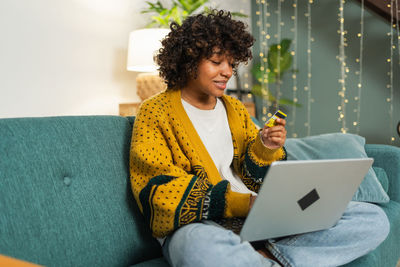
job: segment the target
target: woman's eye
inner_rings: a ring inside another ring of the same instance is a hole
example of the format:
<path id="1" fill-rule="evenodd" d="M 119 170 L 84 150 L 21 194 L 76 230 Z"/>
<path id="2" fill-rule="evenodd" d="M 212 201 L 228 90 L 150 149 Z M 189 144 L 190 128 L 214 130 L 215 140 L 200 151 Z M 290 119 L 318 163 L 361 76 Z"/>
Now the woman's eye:
<path id="1" fill-rule="evenodd" d="M 221 63 L 219 61 L 209 60 L 214 64 L 219 65 Z"/>

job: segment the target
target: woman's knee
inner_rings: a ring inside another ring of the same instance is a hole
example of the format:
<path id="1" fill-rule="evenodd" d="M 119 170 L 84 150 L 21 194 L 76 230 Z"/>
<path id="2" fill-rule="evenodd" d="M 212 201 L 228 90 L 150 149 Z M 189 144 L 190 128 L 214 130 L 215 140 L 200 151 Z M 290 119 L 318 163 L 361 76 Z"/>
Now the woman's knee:
<path id="1" fill-rule="evenodd" d="M 216 226 L 199 223 L 194 223 L 183 227 L 177 230 L 172 236 L 168 238 L 164 247 L 164 253 L 172 266 L 246 266 L 249 264 L 253 266 L 261 266 L 263 263 L 262 257 L 253 249 L 249 243 L 242 243 L 239 236 L 230 231 Z"/>
<path id="2" fill-rule="evenodd" d="M 238 236 L 227 230 L 219 227 L 201 223 L 193 223 L 188 225 L 187 225 L 180 228 L 173 234 L 169 241 L 169 245 L 178 248 L 182 251 L 185 250 L 193 250 L 197 251 L 204 250 L 208 250 L 211 244 L 221 244 L 226 243 L 233 244 L 240 243 L 240 239 Z"/>
<path id="3" fill-rule="evenodd" d="M 206 260 L 214 257 L 213 255 L 218 250 L 218 246 L 225 245 L 222 243 L 232 242 L 227 234 L 225 229 L 219 229 L 215 226 L 208 225 L 201 223 L 193 223 L 179 228 L 172 236 L 168 237 L 164 246 L 164 253 L 173 266 L 192 266 L 196 265 L 201 266 L 206 266 Z M 205 264 L 201 264 L 203 260 Z"/>
<path id="4" fill-rule="evenodd" d="M 374 215 L 375 213 L 375 218 L 374 223 L 375 221 L 376 226 L 375 228 L 380 232 L 380 236 L 378 238 L 380 237 L 380 243 L 384 241 L 388 235 L 390 231 L 390 223 L 386 214 L 382 208 L 376 205 L 370 204 L 375 207 Z"/>
<path id="5" fill-rule="evenodd" d="M 353 218 L 359 222 L 355 222 L 359 227 L 364 228 L 370 238 L 374 238 L 379 244 L 385 240 L 388 235 L 390 231 L 390 223 L 386 214 L 382 208 L 374 204 L 362 202 L 354 202 L 352 210 L 350 208 Z"/>

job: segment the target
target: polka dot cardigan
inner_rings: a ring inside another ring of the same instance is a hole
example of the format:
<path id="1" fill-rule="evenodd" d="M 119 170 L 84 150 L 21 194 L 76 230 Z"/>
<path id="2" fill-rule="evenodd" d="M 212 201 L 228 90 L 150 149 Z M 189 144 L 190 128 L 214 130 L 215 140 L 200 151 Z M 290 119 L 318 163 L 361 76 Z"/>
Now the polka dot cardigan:
<path id="1" fill-rule="evenodd" d="M 197 221 L 236 217 L 245 217 L 249 210 L 250 194 L 244 194 L 232 191 L 228 182 L 221 177 L 211 158 L 182 106 L 180 90 L 167 90 L 145 101 L 141 106 L 135 120 L 130 151 L 130 169 L 132 190 L 139 207 L 150 227 L 155 237 L 164 237 L 181 226 Z M 232 166 L 235 171 L 250 190 L 258 191 L 269 166 L 273 161 L 286 159 L 286 152 L 284 148 L 270 150 L 263 145 L 258 130 L 252 121 L 244 105 L 237 99 L 224 95 L 222 99 L 227 111 L 228 120 L 231 131 L 234 150 L 234 156 Z"/>

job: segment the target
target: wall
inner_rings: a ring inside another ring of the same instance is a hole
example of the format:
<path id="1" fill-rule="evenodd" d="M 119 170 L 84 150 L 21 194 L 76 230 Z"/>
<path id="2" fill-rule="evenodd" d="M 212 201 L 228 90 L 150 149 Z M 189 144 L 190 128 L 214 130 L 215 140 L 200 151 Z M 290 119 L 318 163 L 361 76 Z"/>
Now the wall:
<path id="1" fill-rule="evenodd" d="M 100 114 L 117 114 L 118 102 L 131 100 L 136 98 L 133 88 L 135 74 L 125 71 L 127 37 L 129 32 L 134 28 L 143 26 L 143 21 L 134 19 L 140 7 L 128 0 L 106 1 L 85 0 L 81 1 L 41 0 L 34 1 L 24 0 L 2 0 L 0 4 L 0 28 L 1 34 L 0 65 L 0 117 L 42 116 L 57 115 Z"/>
<path id="2" fill-rule="evenodd" d="M 400 117 L 400 70 L 398 49 L 395 50 L 394 59 L 394 73 L 393 124 L 391 123 L 389 114 L 390 104 L 386 101 L 390 96 L 390 89 L 388 89 L 390 64 L 386 61 L 390 56 L 390 38 L 387 34 L 390 30 L 390 23 L 366 9 L 364 23 L 364 43 L 361 104 L 361 109 L 358 133 L 366 138 L 368 143 L 379 143 L 400 145 L 400 139 L 395 130 Z M 311 12 L 312 16 L 311 32 L 314 40 L 311 44 L 311 60 L 312 64 L 311 93 L 313 100 L 310 104 L 311 116 L 311 135 L 332 132 L 340 132 L 343 123 L 338 121 L 339 115 L 338 107 L 341 103 L 341 98 L 337 95 L 341 87 L 339 83 L 340 75 L 340 65 L 337 57 L 339 53 L 339 23 L 338 19 L 339 7 L 339 1 L 333 0 L 314 1 Z M 346 56 L 346 62 L 349 69 L 346 80 L 346 94 L 349 102 L 346 106 L 346 125 L 351 133 L 357 133 L 357 127 L 352 124 L 357 120 L 357 102 L 354 98 L 358 95 L 358 77 L 359 63 L 355 62 L 359 55 L 359 39 L 356 34 L 360 32 L 360 4 L 356 0 L 346 1 L 344 12 L 344 21 L 347 32 L 348 45 L 345 50 Z M 298 88 L 297 95 L 302 107 L 296 109 L 296 120 L 292 122 L 293 108 L 288 107 L 289 138 L 295 133 L 300 137 L 307 135 L 308 93 L 303 89 L 307 84 L 307 22 L 305 14 L 307 10 L 307 1 L 298 1 L 298 69 L 297 78 Z M 292 31 L 293 25 L 293 1 L 286 0 L 282 2 L 282 38 L 294 39 L 294 35 Z M 271 37 L 277 32 L 277 1 L 269 1 L 270 20 L 271 26 Z M 286 74 L 282 87 L 283 96 L 289 97 L 293 95 L 293 81 L 290 75 Z M 256 25 L 256 15 L 257 5 L 255 0 L 252 3 L 253 25 Z M 253 26 L 253 33 L 258 34 L 258 28 Z M 269 42 L 277 42 L 274 36 Z M 392 136 L 396 137 L 395 142 L 390 141 Z M 258 43 L 255 48 L 257 55 Z M 395 44 L 397 48 L 397 40 Z"/>
<path id="3" fill-rule="evenodd" d="M 1 0 L 0 8 L 0 118 L 34 116 L 85 115 L 118 115 L 118 103 L 134 102 L 138 100 L 135 81 L 137 73 L 126 71 L 126 60 L 129 31 L 145 27 L 149 14 L 139 14 L 145 6 L 145 1 L 137 0 L 35 0 Z M 223 1 L 212 1 L 213 5 L 250 14 L 250 0 Z"/>

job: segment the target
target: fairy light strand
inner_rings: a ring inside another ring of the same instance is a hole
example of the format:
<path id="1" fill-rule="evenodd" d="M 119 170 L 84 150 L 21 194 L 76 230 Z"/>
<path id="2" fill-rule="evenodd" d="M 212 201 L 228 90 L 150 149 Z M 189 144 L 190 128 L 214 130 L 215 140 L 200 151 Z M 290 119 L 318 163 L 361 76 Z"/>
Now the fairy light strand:
<path id="1" fill-rule="evenodd" d="M 340 89 L 339 95 L 341 98 L 341 104 L 338 108 L 339 112 L 339 116 L 338 120 L 342 123 L 341 133 L 347 133 L 346 120 L 346 101 L 347 103 L 346 94 L 346 82 L 345 84 L 346 76 L 346 68 L 345 45 L 346 47 L 345 38 L 346 33 L 344 29 L 344 6 L 345 0 L 340 0 L 339 15 L 340 28 L 339 32 L 340 36 L 339 55 L 340 67 L 340 78 L 339 82 L 341 86 L 341 91 Z"/>
<path id="2" fill-rule="evenodd" d="M 312 38 L 311 34 L 312 30 L 311 21 L 311 6 L 313 2 L 313 0 L 309 0 L 307 6 L 307 12 L 306 14 L 307 20 L 307 68 L 308 72 L 307 77 L 307 86 L 304 88 L 307 93 L 308 96 L 307 101 L 307 121 L 305 125 L 307 129 L 307 136 L 310 136 L 311 132 L 311 101 L 312 103 L 311 94 L 311 72 L 312 68 L 311 55 L 311 44 Z"/>
<path id="3" fill-rule="evenodd" d="M 292 23 L 294 24 L 292 29 L 294 37 L 293 38 L 293 49 L 292 53 L 293 59 L 293 69 L 297 71 L 297 63 L 298 33 L 297 29 L 298 27 L 298 2 L 299 1 L 295 0 L 293 2 L 293 7 L 294 11 L 293 16 L 292 18 L 294 22 Z M 297 104 L 298 101 L 297 96 L 297 74 L 293 72 L 292 76 L 293 88 L 293 93 L 292 98 L 295 104 Z M 294 104 L 292 111 L 292 120 L 290 123 L 292 130 L 292 137 L 295 138 L 298 136 L 295 130 L 296 114 L 297 110 L 295 105 Z"/>
<path id="4" fill-rule="evenodd" d="M 268 67 L 268 53 L 269 49 L 268 42 L 270 38 L 269 30 L 270 24 L 267 19 L 270 17 L 269 6 L 269 2 L 268 4 L 266 0 L 263 5 L 264 11 L 264 18 L 265 22 L 264 27 L 265 31 L 264 40 L 265 38 L 264 46 L 265 50 L 263 59 L 262 59 L 265 66 L 266 71 L 264 73 L 264 81 L 266 82 L 267 86 L 266 85 L 266 90 L 263 91 L 264 95 L 264 99 L 266 99 L 266 103 L 264 104 L 263 111 L 264 117 L 263 115 L 263 120 L 266 121 L 268 117 L 270 117 L 273 115 L 267 109 L 271 106 L 270 95 L 269 81 L 268 77 L 270 70 Z"/>
<path id="5" fill-rule="evenodd" d="M 267 62 L 268 44 L 268 40 L 270 37 L 268 33 L 268 3 L 264 0 L 257 1 L 258 6 L 258 10 L 257 14 L 259 17 L 258 25 L 259 23 L 259 40 L 260 40 L 259 44 L 260 54 L 259 53 L 260 59 L 260 69 L 263 74 L 259 81 L 261 83 L 262 105 L 262 121 L 266 122 L 267 118 L 267 109 L 270 105 L 269 96 L 268 71 Z"/>
<path id="6" fill-rule="evenodd" d="M 260 27 L 259 34 L 259 40 L 260 40 L 259 44 L 260 58 L 262 59 L 264 56 L 265 49 L 263 45 L 264 39 L 263 41 L 264 25 L 263 19 L 264 21 L 263 10 L 263 3 L 260 2 L 262 1 L 258 1 L 259 5 L 259 10 L 257 14 L 260 18 L 259 23 L 259 29 Z M 263 78 L 263 76 L 260 81 L 262 91 L 265 87 L 265 82 Z M 265 67 L 265 63 L 261 60 L 260 65 L 261 71 L 263 71 Z"/>
<path id="7" fill-rule="evenodd" d="M 246 102 L 251 102 L 253 97 L 251 93 L 249 91 L 250 85 L 249 76 L 249 71 L 247 63 L 245 68 L 244 66 L 245 71 L 243 74 L 243 85 L 244 89 L 247 93 L 247 97 Z M 246 13 L 247 12 L 243 9 L 246 7 L 246 8 L 250 7 L 250 1 L 248 0 L 242 0 L 242 9 L 240 9 L 241 14 L 242 13 Z M 241 88 L 241 86 L 237 84 L 238 88 Z M 239 75 L 239 74 L 240 73 L 236 74 Z"/>
<path id="8" fill-rule="evenodd" d="M 399 58 L 398 63 L 400 66 L 400 31 L 399 26 L 400 28 L 399 21 L 399 15 L 400 9 L 399 11 L 398 2 L 400 1 L 395 1 L 395 11 L 396 17 L 395 15 L 396 20 L 396 24 L 397 40 L 397 49 Z"/>
<path id="9" fill-rule="evenodd" d="M 280 43 L 281 41 L 281 30 L 282 22 L 281 18 L 282 12 L 281 3 L 282 5 L 283 0 L 277 0 L 277 33 L 276 37 L 278 45 L 277 48 L 278 48 L 277 67 L 276 74 L 277 72 L 276 83 L 276 99 L 275 108 L 279 110 L 279 105 L 281 90 L 281 80 L 280 69 L 281 49 Z"/>
<path id="10" fill-rule="evenodd" d="M 396 17 L 395 15 L 396 20 L 396 24 L 397 42 L 397 46 L 398 60 L 398 64 L 400 67 L 400 35 L 399 14 L 400 10 L 399 9 L 398 2 L 400 1 L 395 1 L 396 5 L 395 4 Z M 392 90 L 392 110 L 392 116 L 393 114 L 393 87 Z M 393 137 L 392 139 L 392 143 L 395 141 Z M 393 127 L 393 122 L 391 122 L 392 127 Z M 392 128 L 392 133 L 393 133 L 393 129 Z"/>
<path id="11" fill-rule="evenodd" d="M 390 140 L 392 144 L 395 140 L 394 133 L 393 135 L 394 128 L 393 123 L 394 125 L 393 114 L 393 56 L 394 48 L 393 50 L 394 45 L 393 30 L 393 17 L 394 19 L 393 12 L 393 4 L 394 0 L 390 0 L 391 21 L 390 24 L 390 59 L 388 59 L 390 66 L 390 70 L 389 74 L 390 84 L 388 84 L 388 86 L 390 90 L 390 98 L 387 99 L 387 102 L 389 102 L 389 111 L 390 135 L 391 137 Z"/>
<path id="12" fill-rule="evenodd" d="M 360 37 L 360 41 L 359 48 L 360 46 L 359 53 L 359 57 L 358 61 L 359 65 L 359 81 L 357 86 L 358 88 L 358 94 L 356 98 L 355 99 L 357 102 L 356 117 L 356 121 L 352 124 L 356 126 L 356 133 L 359 134 L 360 130 L 360 124 L 361 104 L 362 83 L 363 65 L 363 56 L 364 28 L 364 8 L 365 8 L 364 4 L 364 0 L 361 0 L 361 5 L 360 32 L 358 35 L 359 39 Z"/>

